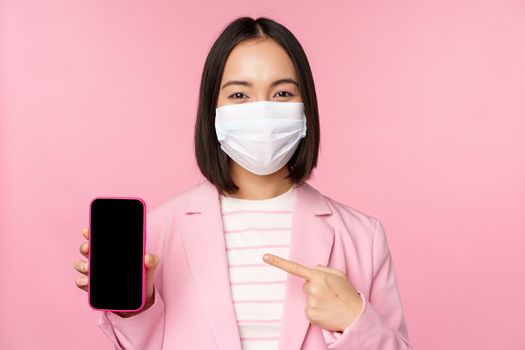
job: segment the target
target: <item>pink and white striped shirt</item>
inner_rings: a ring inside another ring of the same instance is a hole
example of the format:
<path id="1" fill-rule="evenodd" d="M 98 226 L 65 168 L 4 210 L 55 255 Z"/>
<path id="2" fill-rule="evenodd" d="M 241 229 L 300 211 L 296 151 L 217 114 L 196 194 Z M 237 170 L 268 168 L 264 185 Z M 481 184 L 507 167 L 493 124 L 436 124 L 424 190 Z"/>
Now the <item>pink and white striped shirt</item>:
<path id="1" fill-rule="evenodd" d="M 253 200 L 241 199 L 220 195 L 220 199 L 231 289 L 243 350 L 277 349 L 283 313 L 283 307 L 285 288 L 286 272 L 282 270 L 265 263 L 261 258 L 266 252 L 288 259 L 290 245 L 292 212 L 295 195 L 295 187 L 293 186 L 286 192 L 273 198 L 262 200 Z"/>

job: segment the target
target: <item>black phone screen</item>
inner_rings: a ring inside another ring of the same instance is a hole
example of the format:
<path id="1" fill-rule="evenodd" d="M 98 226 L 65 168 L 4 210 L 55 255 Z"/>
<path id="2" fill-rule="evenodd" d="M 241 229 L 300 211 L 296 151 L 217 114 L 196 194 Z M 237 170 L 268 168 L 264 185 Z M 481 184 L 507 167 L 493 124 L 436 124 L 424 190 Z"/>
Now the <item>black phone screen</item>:
<path id="1" fill-rule="evenodd" d="M 119 311 L 132 311 L 139 310 L 143 305 L 145 287 L 142 282 L 145 277 L 144 256 L 145 203 L 140 199 L 106 198 L 98 197 L 91 202 L 90 211 L 89 264 L 88 274 L 89 278 L 88 291 L 90 306 L 95 309 Z"/>

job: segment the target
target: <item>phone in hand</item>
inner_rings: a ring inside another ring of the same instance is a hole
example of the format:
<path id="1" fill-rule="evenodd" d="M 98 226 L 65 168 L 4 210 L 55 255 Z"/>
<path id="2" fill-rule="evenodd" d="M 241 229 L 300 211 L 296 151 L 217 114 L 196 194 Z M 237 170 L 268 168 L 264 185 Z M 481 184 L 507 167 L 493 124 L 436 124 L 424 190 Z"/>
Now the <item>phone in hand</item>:
<path id="1" fill-rule="evenodd" d="M 146 271 L 144 260 L 146 249 L 146 202 L 138 197 L 95 197 L 90 204 L 90 221 L 88 284 L 88 297 L 91 308 L 98 310 L 125 312 L 134 312 L 143 308 L 146 300 Z"/>

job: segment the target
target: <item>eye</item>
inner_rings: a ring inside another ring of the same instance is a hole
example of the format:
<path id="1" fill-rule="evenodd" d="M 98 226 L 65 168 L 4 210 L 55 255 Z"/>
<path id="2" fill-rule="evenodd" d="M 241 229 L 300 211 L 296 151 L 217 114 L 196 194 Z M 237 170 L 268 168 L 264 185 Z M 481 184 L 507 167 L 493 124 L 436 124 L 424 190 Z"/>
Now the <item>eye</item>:
<path id="1" fill-rule="evenodd" d="M 282 96 L 284 95 L 277 96 L 280 97 L 291 97 L 295 95 L 287 91 L 282 90 L 284 91 L 280 91 L 275 95 L 278 95 L 282 93 L 285 93 L 289 95 L 290 96 Z"/>
<path id="2" fill-rule="evenodd" d="M 239 99 L 239 97 L 232 97 L 235 96 L 242 95 L 246 96 L 245 94 L 238 92 L 236 93 L 235 93 L 229 96 L 228 98 L 231 99 Z"/>

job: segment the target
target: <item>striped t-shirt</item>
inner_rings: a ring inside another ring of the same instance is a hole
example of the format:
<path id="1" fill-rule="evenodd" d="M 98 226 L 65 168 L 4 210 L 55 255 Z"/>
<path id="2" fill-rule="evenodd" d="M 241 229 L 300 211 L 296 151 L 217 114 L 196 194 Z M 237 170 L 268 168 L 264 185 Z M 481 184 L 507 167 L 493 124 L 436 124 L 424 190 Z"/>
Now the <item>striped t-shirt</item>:
<path id="1" fill-rule="evenodd" d="M 289 257 L 292 212 L 295 196 L 295 186 L 291 186 L 287 192 L 272 198 L 261 200 L 253 200 L 241 199 L 220 195 L 220 199 L 232 296 L 240 334 L 243 350 L 277 349 L 283 313 L 286 275 L 285 271 L 265 263 L 262 258 L 265 253 L 270 253 L 285 258 Z"/>

